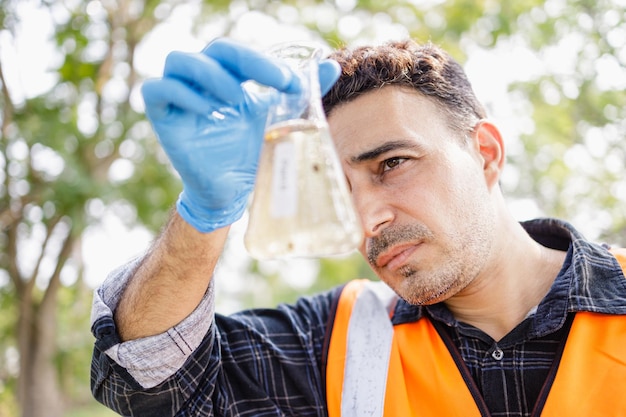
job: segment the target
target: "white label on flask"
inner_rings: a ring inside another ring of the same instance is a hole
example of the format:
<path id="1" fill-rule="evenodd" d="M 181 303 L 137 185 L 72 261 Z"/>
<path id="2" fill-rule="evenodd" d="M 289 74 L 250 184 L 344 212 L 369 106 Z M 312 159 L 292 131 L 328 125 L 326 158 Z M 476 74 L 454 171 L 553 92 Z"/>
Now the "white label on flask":
<path id="1" fill-rule="evenodd" d="M 277 218 L 291 217 L 296 215 L 298 194 L 297 185 L 297 168 L 295 150 L 295 145 L 291 142 L 282 142 L 275 145 L 274 152 L 272 183 L 271 216 Z"/>

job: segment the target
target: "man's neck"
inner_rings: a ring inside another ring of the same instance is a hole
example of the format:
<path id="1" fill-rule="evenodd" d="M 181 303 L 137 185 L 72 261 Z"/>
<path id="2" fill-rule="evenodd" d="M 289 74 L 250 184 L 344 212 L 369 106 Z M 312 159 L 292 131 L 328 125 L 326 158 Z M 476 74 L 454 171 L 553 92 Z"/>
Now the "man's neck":
<path id="1" fill-rule="evenodd" d="M 530 238 L 520 225 L 502 235 L 508 237 L 495 251 L 486 269 L 465 289 L 445 302 L 457 320 L 470 324 L 480 329 L 497 341 L 501 339 L 523 321 L 528 314 L 547 294 L 562 266 L 567 253 L 542 246 Z"/>

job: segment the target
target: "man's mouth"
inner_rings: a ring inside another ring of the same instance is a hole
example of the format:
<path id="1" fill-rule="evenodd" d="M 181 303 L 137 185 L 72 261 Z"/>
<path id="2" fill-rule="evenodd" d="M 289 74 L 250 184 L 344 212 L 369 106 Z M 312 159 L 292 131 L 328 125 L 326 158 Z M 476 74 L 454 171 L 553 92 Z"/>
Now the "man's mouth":
<path id="1" fill-rule="evenodd" d="M 412 243 L 410 244 L 406 244 L 395 246 L 385 251 L 377 257 L 375 265 L 379 268 L 386 268 L 392 270 L 397 269 L 406 263 L 407 260 L 417 248 L 419 244 Z"/>

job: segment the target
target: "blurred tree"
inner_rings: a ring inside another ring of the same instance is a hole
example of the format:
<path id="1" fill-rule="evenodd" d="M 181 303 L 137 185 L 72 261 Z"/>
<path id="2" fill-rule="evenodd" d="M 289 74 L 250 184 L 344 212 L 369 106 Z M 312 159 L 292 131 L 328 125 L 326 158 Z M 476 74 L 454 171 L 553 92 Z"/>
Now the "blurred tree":
<path id="1" fill-rule="evenodd" d="M 230 0 L 150 0 L 32 1 L 0 0 L 0 38 L 3 48 L 20 36 L 20 7 L 27 3 L 40 5 L 52 21 L 55 52 L 48 65 L 55 82 L 48 90 L 33 97 L 18 97 L 6 81 L 6 70 L 15 64 L 0 54 L 1 113 L 0 140 L 0 314 L 0 414 L 14 414 L 8 395 L 16 391 L 22 416 L 60 416 L 65 404 L 81 387 L 74 380 L 84 378 L 92 342 L 86 328 L 89 309 L 81 242 L 85 229 L 101 222 L 104 213 L 112 211 L 129 224 L 141 224 L 157 232 L 180 188 L 143 115 L 137 89 L 146 72 L 138 71 L 137 50 L 182 9 L 193 10 L 187 19 L 195 37 L 204 42 L 225 34 L 259 46 L 293 37 L 314 37 L 335 46 L 409 36 L 441 44 L 463 63 L 477 48 L 497 52 L 518 44 L 544 66 L 510 86 L 510 97 L 523 124 L 519 137 L 509 138 L 512 175 L 502 184 L 513 199 L 532 199 L 543 213 L 594 225 L 599 237 L 626 246 L 626 185 L 624 181 L 626 98 L 626 15 L 622 0 L 524 0 L 512 2 L 489 0 L 383 0 Z M 293 299 L 298 293 L 325 289 L 355 275 L 373 277 L 359 256 L 321 261 L 316 267 L 318 278 L 308 286 L 296 285 L 265 265 L 239 256 L 234 262 L 244 264 L 246 279 L 264 283 L 222 289 L 223 299 L 268 303 Z M 565 68 L 550 57 L 568 51 L 571 65 Z M 496 111 L 497 104 L 486 97 L 487 106 Z M 271 294 L 259 298 L 260 288 L 269 289 Z M 232 241 L 228 251 L 243 252 Z M 181 27 L 170 27 L 172 37 Z"/>
<path id="2" fill-rule="evenodd" d="M 623 1 L 603 0 L 599 1 L 571 0 L 567 2 L 548 1 L 545 5 L 515 19 L 515 36 L 536 51 L 537 59 L 544 63 L 546 71 L 529 82 L 513 84 L 511 88 L 525 98 L 534 126 L 522 135 L 523 151 L 511 156 L 511 161 L 519 172 L 520 180 L 513 191 L 518 194 L 532 196 L 545 213 L 568 219 L 586 229 L 598 231 L 597 238 L 615 244 L 626 245 L 626 180 L 626 31 L 626 6 Z"/>
<path id="3" fill-rule="evenodd" d="M 0 61 L 0 81 L 2 85 L 2 107 L 0 159 L 3 170 L 0 191 L 1 256 L 0 267 L 10 281 L 2 286 L 3 304 L 7 304 L 7 311 L 13 310 L 10 336 L 2 341 L 2 355 L 14 343 L 19 354 L 16 394 L 22 416 L 55 417 L 63 413 L 65 395 L 61 389 L 60 381 L 69 377 L 60 373 L 64 349 L 74 349 L 66 342 L 77 334 L 68 330 L 67 323 L 59 323 L 58 306 L 66 308 L 61 317 L 69 320 L 68 311 L 80 306 L 80 318 L 90 310 L 83 291 L 68 292 L 74 302 L 60 302 L 59 297 L 63 283 L 76 286 L 82 282 L 81 236 L 86 227 L 100 221 L 103 205 L 133 213 L 124 220 L 133 223 L 140 217 L 142 223 L 154 228 L 165 219 L 177 188 L 176 180 L 163 166 L 164 161 L 141 113 L 131 106 L 131 96 L 136 90 L 140 81 L 133 64 L 136 47 L 145 34 L 168 15 L 166 9 L 180 2 L 130 1 L 44 2 L 39 6 L 47 9 L 54 26 L 53 39 L 57 56 L 50 66 L 56 77 L 54 85 L 44 94 L 21 100 L 14 98 L 4 75 L 10 62 Z M 24 2 L 5 1 L 2 10 L 2 30 L 14 40 L 20 27 L 18 10 Z"/>

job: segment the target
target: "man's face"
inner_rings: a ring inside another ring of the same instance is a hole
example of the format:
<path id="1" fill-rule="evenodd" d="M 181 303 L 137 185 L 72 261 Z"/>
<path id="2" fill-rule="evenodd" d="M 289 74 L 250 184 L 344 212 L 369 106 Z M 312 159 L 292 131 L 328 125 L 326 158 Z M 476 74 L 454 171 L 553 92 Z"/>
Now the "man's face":
<path id="1" fill-rule="evenodd" d="M 415 92 L 396 86 L 389 86 L 368 93 L 348 103 L 335 108 L 328 118 L 331 130 L 365 233 L 365 240 L 360 250 L 376 273 L 402 297 L 412 304 L 430 304 L 448 299 L 466 287 L 481 271 L 490 256 L 496 218 L 490 183 L 484 175 L 484 162 L 478 144 L 447 127 L 445 115 L 433 102 Z"/>

